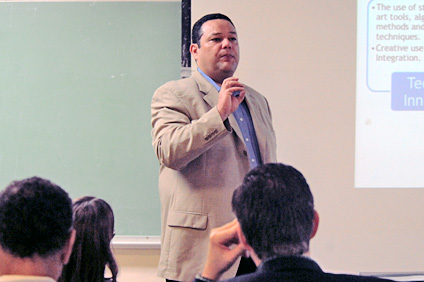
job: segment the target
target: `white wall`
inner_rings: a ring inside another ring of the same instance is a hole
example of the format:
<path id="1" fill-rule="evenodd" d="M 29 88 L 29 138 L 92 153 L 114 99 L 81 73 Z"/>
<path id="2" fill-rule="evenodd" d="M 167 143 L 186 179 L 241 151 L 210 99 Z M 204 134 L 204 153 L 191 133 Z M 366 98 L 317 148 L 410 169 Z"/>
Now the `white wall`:
<path id="1" fill-rule="evenodd" d="M 401 189 L 381 190 L 357 189 L 353 188 L 354 162 L 356 10 L 356 1 L 352 0 L 296 0 L 192 0 L 192 22 L 208 12 L 221 12 L 228 15 L 236 25 L 241 47 L 241 61 L 236 75 L 243 82 L 257 89 L 269 99 L 274 118 L 274 124 L 277 134 L 279 161 L 295 166 L 303 173 L 311 186 L 321 218 L 321 223 L 317 236 L 312 241 L 312 257 L 318 261 L 325 270 L 338 272 L 415 271 L 424 269 L 424 225 L 421 218 L 424 214 L 423 196 L 424 190 Z M 145 281 L 149 282 L 164 281 L 155 276 L 159 250 L 115 250 L 120 268 L 119 282 Z"/>
<path id="2" fill-rule="evenodd" d="M 192 22 L 206 13 L 221 12 L 228 15 L 236 25 L 241 49 L 241 60 L 236 74 L 240 80 L 262 92 L 270 101 L 277 136 L 278 156 L 279 161 L 293 165 L 304 174 L 310 185 L 316 201 L 316 207 L 322 218 L 317 237 L 312 240 L 312 255 L 325 270 L 340 272 L 415 271 L 424 269 L 424 222 L 420 219 L 424 214 L 423 189 L 397 189 L 375 190 L 354 188 L 355 96 L 356 22 L 356 0 L 293 1 L 289 0 L 193 0 L 192 5 Z"/>
<path id="3" fill-rule="evenodd" d="M 165 280 L 160 278 L 156 276 L 156 271 L 159 260 L 160 250 L 135 250 L 119 249 L 115 249 L 114 252 L 119 268 L 118 279 L 119 282 L 164 282 Z"/>

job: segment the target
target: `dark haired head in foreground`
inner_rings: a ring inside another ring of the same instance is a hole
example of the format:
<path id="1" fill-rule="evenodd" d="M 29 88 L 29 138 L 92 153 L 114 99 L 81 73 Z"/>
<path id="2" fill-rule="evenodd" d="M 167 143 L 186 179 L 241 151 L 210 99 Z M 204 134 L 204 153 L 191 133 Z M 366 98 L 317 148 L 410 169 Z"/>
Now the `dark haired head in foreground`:
<path id="1" fill-rule="evenodd" d="M 232 202 L 233 210 L 236 215 L 237 219 L 219 228 L 212 230 L 210 240 L 208 256 L 202 274 L 197 277 L 195 282 L 218 279 L 222 273 L 232 265 L 241 254 L 249 253 L 258 268 L 256 272 L 236 277 L 225 281 L 231 282 L 242 281 L 250 282 L 259 281 L 323 282 L 388 281 L 372 277 L 325 273 L 321 269 L 318 264 L 309 257 L 309 241 L 315 234 L 318 228 L 319 218 L 317 213 L 314 209 L 313 197 L 308 184 L 302 174 L 293 167 L 279 163 L 269 163 L 252 169 L 245 177 L 241 186 L 234 191 Z"/>
<path id="2" fill-rule="evenodd" d="M 74 223 L 74 227 L 76 231 L 76 238 L 69 264 L 64 267 L 63 273 L 59 281 L 66 282 L 116 281 L 118 270 L 117 265 L 111 250 L 110 243 L 114 235 L 114 215 L 112 209 L 108 203 L 104 200 L 89 196 L 85 196 L 74 201 L 73 205 Z M 106 264 L 113 276 L 109 279 L 105 279 L 104 276 Z"/>
<path id="3" fill-rule="evenodd" d="M 75 234 L 72 228 L 72 211 L 71 200 L 66 192 L 57 185 L 48 180 L 37 177 L 12 182 L 0 195 L 0 275 L 4 275 L 1 281 L 7 281 L 7 275 L 42 276 L 57 280 L 62 270 L 63 265 L 68 262 Z"/>
<path id="4" fill-rule="evenodd" d="M 313 231 L 314 219 L 314 203 L 312 194 L 306 181 L 302 174 L 293 167 L 280 164 L 269 164 L 254 169 L 245 177 L 242 185 L 233 194 L 232 206 L 235 214 L 238 219 L 248 244 L 253 248 L 261 260 L 280 255 L 287 256 L 300 255 L 309 251 L 309 240 Z"/>

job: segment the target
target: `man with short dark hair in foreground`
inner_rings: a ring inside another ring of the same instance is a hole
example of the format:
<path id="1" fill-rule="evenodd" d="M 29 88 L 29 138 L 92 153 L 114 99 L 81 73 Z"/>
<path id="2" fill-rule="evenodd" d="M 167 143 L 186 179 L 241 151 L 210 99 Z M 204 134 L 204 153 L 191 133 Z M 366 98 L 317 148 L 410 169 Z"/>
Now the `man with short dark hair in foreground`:
<path id="1" fill-rule="evenodd" d="M 57 280 L 61 274 L 63 266 L 68 262 L 72 250 L 72 246 L 75 239 L 75 232 L 72 227 L 72 202 L 68 195 L 63 189 L 47 180 L 36 177 L 13 182 L 0 194 L 0 282 L 18 281 L 23 282 L 27 281 L 38 282 L 52 282 Z"/>
<path id="2" fill-rule="evenodd" d="M 391 281 L 372 277 L 327 273 L 323 272 L 316 262 L 309 257 L 309 241 L 315 234 L 318 228 L 319 218 L 314 208 L 313 196 L 303 175 L 293 167 L 277 163 L 270 163 L 258 167 L 250 171 L 245 177 L 241 186 L 233 193 L 232 206 L 237 219 L 219 228 L 213 229 L 211 233 L 207 260 L 202 273 L 196 277 L 195 282 L 218 280 L 221 274 L 233 264 L 239 256 L 248 253 L 258 267 L 256 272 L 236 277 L 225 281 L 231 282 L 242 281 L 252 282 L 256 281 L 325 282 L 343 282 L 360 281 L 364 282 Z"/>

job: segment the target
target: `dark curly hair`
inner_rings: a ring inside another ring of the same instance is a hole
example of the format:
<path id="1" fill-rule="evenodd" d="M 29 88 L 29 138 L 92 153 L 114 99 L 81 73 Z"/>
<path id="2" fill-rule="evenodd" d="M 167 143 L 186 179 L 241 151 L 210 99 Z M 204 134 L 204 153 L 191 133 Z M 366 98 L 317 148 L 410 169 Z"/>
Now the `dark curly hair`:
<path id="1" fill-rule="evenodd" d="M 67 193 L 62 188 L 48 180 L 37 177 L 33 177 L 24 180 L 12 182 L 0 195 L 0 243 L 3 249 L 13 255 L 22 258 L 32 257 L 35 253 L 44 258 L 49 256 L 64 247 L 72 231 L 72 202 Z"/>

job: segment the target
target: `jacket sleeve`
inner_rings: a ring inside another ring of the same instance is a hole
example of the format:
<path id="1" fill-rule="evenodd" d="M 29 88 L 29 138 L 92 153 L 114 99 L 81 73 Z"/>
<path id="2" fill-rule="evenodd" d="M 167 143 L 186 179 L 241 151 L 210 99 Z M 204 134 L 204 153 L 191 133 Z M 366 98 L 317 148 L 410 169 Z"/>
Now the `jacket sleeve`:
<path id="1" fill-rule="evenodd" d="M 228 121 L 223 122 L 216 107 L 211 107 L 203 101 L 202 97 L 193 98 L 188 96 L 171 83 L 168 83 L 158 89 L 153 96 L 151 105 L 152 143 L 156 154 L 160 163 L 172 169 L 179 170 L 198 157 L 231 131 Z"/>

